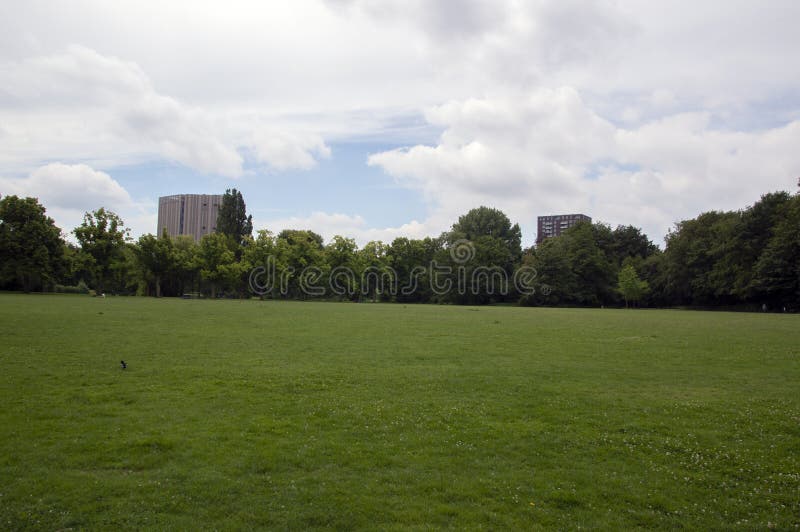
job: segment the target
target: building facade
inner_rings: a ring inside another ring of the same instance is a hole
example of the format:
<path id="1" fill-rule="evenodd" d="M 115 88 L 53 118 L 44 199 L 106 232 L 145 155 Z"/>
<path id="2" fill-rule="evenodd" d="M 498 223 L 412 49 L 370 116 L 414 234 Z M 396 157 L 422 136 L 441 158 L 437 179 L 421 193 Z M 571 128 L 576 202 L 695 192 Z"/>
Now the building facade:
<path id="1" fill-rule="evenodd" d="M 591 223 L 591 218 L 583 214 L 566 214 L 560 215 L 539 216 L 537 226 L 537 244 L 541 243 L 544 239 L 560 235 L 566 230 L 580 222 L 586 222 Z"/>
<path id="2" fill-rule="evenodd" d="M 166 230 L 169 236 L 178 236 L 185 235 L 192 236 L 197 243 L 204 235 L 209 234 L 215 231 L 219 208 L 222 201 L 222 195 L 190 194 L 181 194 L 178 195 L 159 197 L 158 220 L 158 237 Z"/>

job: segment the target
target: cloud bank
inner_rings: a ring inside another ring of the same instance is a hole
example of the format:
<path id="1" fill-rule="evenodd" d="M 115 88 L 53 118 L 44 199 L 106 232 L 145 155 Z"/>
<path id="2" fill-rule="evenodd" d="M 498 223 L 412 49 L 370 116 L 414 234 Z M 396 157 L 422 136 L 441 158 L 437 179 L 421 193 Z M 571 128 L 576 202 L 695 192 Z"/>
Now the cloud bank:
<path id="1" fill-rule="evenodd" d="M 428 213 L 424 219 L 391 224 L 339 206 L 297 208 L 291 217 L 263 221 L 266 225 L 307 222 L 323 234 L 335 227 L 361 237 L 436 234 L 469 209 L 485 203 L 501 208 L 523 225 L 526 243 L 533 242 L 536 215 L 579 210 L 605 222 L 639 224 L 658 243 L 672 223 L 710 209 L 742 208 L 770 190 L 794 190 L 800 171 L 797 157 L 800 87 L 800 32 L 795 31 L 800 4 L 791 0 L 651 3 L 634 0 L 498 0 L 494 1 L 300 0 L 285 5 L 242 0 L 213 4 L 80 0 L 66 7 L 33 0 L 16 3 L 0 21 L 0 175 L 23 181 L 54 161 L 98 169 L 113 177 L 118 167 L 163 159 L 190 168 L 203 188 L 226 186 L 238 178 L 268 191 L 271 183 L 296 171 L 312 172 L 324 161 L 336 160 L 335 142 L 365 141 L 390 145 L 376 150 L 363 162 L 386 172 L 400 186 L 417 192 Z M 367 189 L 352 190 L 362 203 L 377 201 Z M 350 176 L 342 175 L 328 186 L 348 187 Z"/>
<path id="2" fill-rule="evenodd" d="M 50 163 L 34 170 L 29 176 L 22 178 L 0 178 L 0 188 L 4 195 L 17 195 L 21 197 L 36 197 L 46 209 L 48 214 L 67 237 L 73 229 L 81 224 L 84 213 L 93 211 L 102 206 L 120 215 L 125 223 L 136 235 L 151 232 L 156 223 L 155 205 L 147 202 L 135 201 L 121 185 L 105 172 L 95 170 L 87 165 L 83 164 L 72 165 L 60 163 Z"/>
<path id="3" fill-rule="evenodd" d="M 0 164 L 11 170 L 28 169 L 32 165 L 51 159 L 84 161 L 100 166 L 112 166 L 159 157 L 182 164 L 201 173 L 238 179 L 243 173 L 243 150 L 254 150 L 260 163 L 280 169 L 313 168 L 317 156 L 327 156 L 331 152 L 320 137 L 270 129 L 268 123 L 246 124 L 256 131 L 240 128 L 231 116 L 186 104 L 158 92 L 150 79 L 136 63 L 105 55 L 84 46 L 70 45 L 62 52 L 4 64 L 0 70 L 0 85 L 8 102 L 2 109 L 4 148 L 0 154 Z"/>
<path id="4" fill-rule="evenodd" d="M 679 216 L 693 216 L 704 210 L 741 208 L 757 199 L 764 191 L 790 189 L 800 174 L 800 153 L 791 147 L 800 145 L 800 120 L 778 128 L 749 133 L 711 128 L 709 113 L 683 113 L 630 128 L 616 126 L 590 109 L 572 87 L 554 90 L 544 89 L 510 98 L 470 100 L 449 103 L 429 110 L 428 120 L 446 128 L 436 146 L 421 145 L 373 154 L 368 164 L 379 166 L 404 185 L 418 189 L 430 200 L 440 216 L 455 220 L 467 205 L 491 204 L 508 212 L 515 219 L 531 219 L 531 214 L 582 212 L 613 225 L 631 223 L 642 227 L 657 243 Z"/>

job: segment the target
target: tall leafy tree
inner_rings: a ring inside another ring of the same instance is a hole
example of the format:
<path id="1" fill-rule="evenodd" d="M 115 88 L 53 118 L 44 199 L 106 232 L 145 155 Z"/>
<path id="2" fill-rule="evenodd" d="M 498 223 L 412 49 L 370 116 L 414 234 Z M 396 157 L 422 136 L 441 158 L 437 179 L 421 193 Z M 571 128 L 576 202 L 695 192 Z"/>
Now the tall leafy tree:
<path id="1" fill-rule="evenodd" d="M 597 241 L 607 238 L 610 232 L 607 226 L 603 226 L 599 224 L 579 223 L 568 230 L 566 235 L 567 255 L 572 271 L 576 274 L 577 282 L 576 290 L 572 297 L 574 303 L 593 306 L 618 302 L 614 288 L 616 268 L 612 260 L 607 256 L 604 247 Z"/>
<path id="2" fill-rule="evenodd" d="M 616 263 L 618 267 L 629 257 L 640 257 L 644 260 L 651 255 L 658 252 L 657 246 L 643 233 L 641 229 L 631 225 L 624 226 L 620 225 L 611 233 L 611 241 L 608 247 L 608 254 Z"/>
<path id="3" fill-rule="evenodd" d="M 626 309 L 632 301 L 633 303 L 640 301 L 649 289 L 648 283 L 640 279 L 633 265 L 629 263 L 624 266 L 618 273 L 618 290 L 624 298 Z"/>
<path id="4" fill-rule="evenodd" d="M 781 308 L 785 307 L 795 310 L 800 308 L 800 193 L 784 205 L 782 219 L 775 227 L 774 234 L 766 246 L 755 267 L 755 275 L 754 284 L 764 301 L 774 308 Z"/>
<path id="5" fill-rule="evenodd" d="M 707 291 L 706 300 L 718 304 L 734 304 L 738 301 L 737 290 L 737 284 L 741 283 L 740 279 L 747 275 L 743 268 L 752 268 L 752 264 L 746 266 L 743 255 L 743 243 L 739 233 L 743 226 L 743 219 L 742 212 L 724 212 L 713 224 L 710 229 L 710 239 L 707 255 L 709 259 L 710 271 L 704 273 L 707 285 Z"/>
<path id="6" fill-rule="evenodd" d="M 544 239 L 536 248 L 529 251 L 523 258 L 522 265 L 533 268 L 536 272 L 535 285 L 536 292 L 523 298 L 522 303 L 526 305 L 558 305 L 574 303 L 574 295 L 578 290 L 578 277 L 571 266 L 569 255 L 569 242 L 563 233 L 560 237 Z"/>
<path id="7" fill-rule="evenodd" d="M 358 247 L 354 239 L 336 235 L 326 247 L 325 245 L 325 251 L 328 264 L 332 267 L 343 267 L 356 268 L 355 262 L 357 255 Z"/>
<path id="8" fill-rule="evenodd" d="M 129 230 L 125 227 L 121 218 L 113 212 L 101 208 L 90 213 L 85 213 L 83 223 L 73 231 L 82 249 L 91 259 L 91 268 L 96 290 L 101 293 L 116 261 L 122 258 L 126 241 L 129 240 Z"/>
<path id="9" fill-rule="evenodd" d="M 508 296 L 515 298 L 511 281 L 515 267 L 515 260 L 510 249 L 502 239 L 485 235 L 478 237 L 471 242 L 474 247 L 474 257 L 469 261 L 463 264 L 458 264 L 453 259 L 456 275 L 454 281 L 457 287 L 459 282 L 458 276 L 463 274 L 462 286 L 453 292 L 450 300 L 462 304 L 485 304 L 505 301 Z M 458 255 L 452 255 L 451 260 Z"/>
<path id="10" fill-rule="evenodd" d="M 278 272 L 284 270 L 284 264 L 278 264 L 278 255 L 276 245 L 276 237 L 269 230 L 259 230 L 255 239 L 244 248 L 242 260 L 246 265 L 248 272 L 248 282 L 255 283 L 248 288 L 257 293 L 263 300 L 266 296 L 275 297 L 278 293 L 279 287 Z M 260 268 L 261 272 L 259 276 L 250 279 L 250 272 L 255 268 Z"/>
<path id="11" fill-rule="evenodd" d="M 326 261 L 330 269 L 327 285 L 337 298 L 357 299 L 360 288 L 358 273 L 361 269 L 358 247 L 354 239 L 336 235 L 325 248 Z"/>
<path id="12" fill-rule="evenodd" d="M 380 241 L 369 241 L 357 254 L 360 267 L 361 294 L 376 302 L 378 298 L 385 300 L 389 299 L 396 281 L 390 267 L 388 254 L 389 246 Z"/>
<path id="13" fill-rule="evenodd" d="M 66 285 L 75 286 L 80 284 L 85 285 L 87 280 L 91 279 L 91 265 L 94 261 L 75 244 L 64 242 L 64 248 L 65 270 L 61 278 L 61 282 Z"/>
<path id="14" fill-rule="evenodd" d="M 696 219 L 681 221 L 666 237 L 665 259 L 664 263 L 666 280 L 665 287 L 667 299 L 672 304 L 689 304 L 708 305 L 718 302 L 720 295 L 729 293 L 732 275 L 724 275 L 713 269 L 724 255 L 728 253 L 736 221 L 739 217 L 739 213 L 711 211 L 699 215 Z"/>
<path id="15" fill-rule="evenodd" d="M 134 248 L 137 260 L 141 267 L 146 278 L 154 283 L 156 297 L 161 297 L 161 286 L 162 280 L 168 276 L 175 266 L 176 258 L 173 247 L 173 243 L 165 231 L 160 238 L 156 238 L 153 234 L 146 234 L 139 238 L 138 245 Z"/>
<path id="16" fill-rule="evenodd" d="M 119 255 L 112 261 L 108 276 L 105 283 L 105 289 L 114 293 L 131 295 L 136 293 L 139 286 L 140 279 L 138 274 L 140 269 L 136 256 L 135 251 L 136 244 L 132 242 L 126 242 L 123 246 Z"/>
<path id="17" fill-rule="evenodd" d="M 251 215 L 247 215 L 245 202 L 241 192 L 234 188 L 226 190 L 219 208 L 216 227 L 216 231 L 233 239 L 233 241 L 240 245 L 244 242 L 245 238 L 252 237 L 253 228 Z"/>
<path id="18" fill-rule="evenodd" d="M 199 291 L 198 282 L 199 284 L 200 266 L 198 260 L 199 245 L 194 240 L 191 236 L 185 235 L 173 237 L 172 241 L 174 257 L 173 263 L 173 267 L 170 273 L 170 292 L 176 295 L 182 295 L 188 292 L 194 292 Z"/>
<path id="19" fill-rule="evenodd" d="M 739 225 L 735 230 L 736 246 L 728 261 L 736 265 L 737 273 L 733 286 L 734 294 L 743 301 L 757 303 L 761 295 L 759 289 L 761 285 L 760 281 L 756 279 L 756 265 L 770 242 L 776 229 L 789 211 L 788 204 L 792 201 L 792 196 L 785 192 L 776 192 L 763 195 L 758 202 L 742 213 Z"/>
<path id="20" fill-rule="evenodd" d="M 53 281 L 63 268 L 64 245 L 59 228 L 55 226 L 54 221 L 46 215 L 46 209 L 34 198 L 21 198 L 13 195 L 0 199 L 0 284 L 19 287 L 27 292 Z"/>
<path id="21" fill-rule="evenodd" d="M 286 242 L 290 245 L 294 245 L 300 243 L 307 243 L 312 246 L 321 250 L 324 246 L 324 240 L 322 236 L 310 230 L 285 229 L 278 234 L 277 238 Z"/>
<path id="22" fill-rule="evenodd" d="M 459 218 L 447 235 L 449 255 L 440 254 L 453 270 L 454 275 L 452 279 L 455 289 L 451 291 L 446 299 L 463 304 L 482 304 L 494 301 L 503 301 L 509 284 L 498 279 L 510 279 L 521 257 L 521 231 L 518 224 L 512 224 L 509 218 L 501 210 L 482 206 L 471 210 Z"/>
<path id="23" fill-rule="evenodd" d="M 583 222 L 577 224 L 558 237 L 545 239 L 523 263 L 537 270 L 540 289 L 534 296 L 524 298 L 526 304 L 564 304 L 596 306 L 617 303 L 619 294 L 615 291 L 617 267 L 612 249 L 614 240 L 612 232 L 607 225 Z"/>
<path id="24" fill-rule="evenodd" d="M 680 222 L 667 236 L 662 270 L 663 290 L 666 302 L 672 304 L 729 305 L 745 303 L 756 304 L 765 303 L 780 305 L 791 299 L 792 269 L 792 232 L 798 223 L 792 221 L 792 206 L 796 199 L 783 191 L 765 195 L 751 207 L 735 212 L 706 212 L 693 219 Z"/>
<path id="25" fill-rule="evenodd" d="M 235 254 L 231 247 L 231 240 L 226 236 L 219 233 L 205 234 L 201 240 L 197 256 L 200 269 L 201 278 L 210 285 L 211 298 L 216 297 L 217 291 L 225 286 L 230 279 L 231 273 L 230 265 L 236 262 Z"/>
<path id="26" fill-rule="evenodd" d="M 396 300 L 400 302 L 428 302 L 432 297 L 430 276 L 433 259 L 443 249 L 442 239 L 429 237 L 419 240 L 400 237 L 394 240 L 388 249 L 389 262 L 397 276 L 397 289 Z"/>
<path id="27" fill-rule="evenodd" d="M 276 240 L 276 254 L 283 269 L 278 273 L 282 276 L 283 294 L 291 297 L 303 299 L 311 295 L 305 284 L 304 276 L 318 273 L 327 279 L 328 269 L 323 242 L 323 238 L 318 234 L 309 230 L 285 230 L 280 232 Z"/>
<path id="28" fill-rule="evenodd" d="M 518 224 L 512 224 L 506 214 L 497 209 L 482 206 L 471 210 L 464 215 L 460 216 L 457 222 L 452 227 L 448 239 L 451 243 L 460 239 L 475 240 L 482 236 L 498 239 L 508 250 L 510 259 L 517 262 L 522 255 L 521 244 L 521 231 Z"/>
<path id="29" fill-rule="evenodd" d="M 664 254 L 660 249 L 657 252 L 652 254 L 640 263 L 634 261 L 634 266 L 642 279 L 648 283 L 649 289 L 642 300 L 642 303 L 648 306 L 664 306 L 666 303 L 664 295 L 664 289 L 666 282 L 664 272 Z"/>

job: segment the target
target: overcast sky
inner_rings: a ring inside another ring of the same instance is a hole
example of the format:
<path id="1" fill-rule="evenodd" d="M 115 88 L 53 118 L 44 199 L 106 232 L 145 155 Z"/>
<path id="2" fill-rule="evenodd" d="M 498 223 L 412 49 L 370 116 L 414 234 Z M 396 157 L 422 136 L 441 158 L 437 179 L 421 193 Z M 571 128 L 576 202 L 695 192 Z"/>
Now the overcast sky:
<path id="1" fill-rule="evenodd" d="M 296 0 L 289 2 L 8 1 L 0 0 L 0 194 L 36 195 L 66 233 L 80 223 L 82 212 L 104 206 L 120 214 L 135 236 L 156 230 L 157 197 L 177 193 L 220 193 L 233 186 L 242 191 L 257 229 L 310 228 L 327 238 L 338 233 L 360 241 L 438 235 L 469 209 L 482 205 L 500 208 L 522 226 L 524 245 L 534 243 L 538 215 L 580 212 L 607 223 L 639 225 L 659 246 L 672 224 L 711 209 L 739 209 L 773 190 L 795 191 L 800 169 L 800 1 L 572 1 Z"/>

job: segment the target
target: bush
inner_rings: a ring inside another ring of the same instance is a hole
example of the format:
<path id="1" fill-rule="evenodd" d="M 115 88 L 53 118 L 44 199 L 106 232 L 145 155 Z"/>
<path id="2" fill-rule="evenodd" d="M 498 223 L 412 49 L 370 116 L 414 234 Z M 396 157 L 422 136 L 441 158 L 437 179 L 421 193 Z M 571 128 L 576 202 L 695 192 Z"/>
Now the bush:
<path id="1" fill-rule="evenodd" d="M 85 282 L 82 279 L 78 284 L 74 286 L 70 286 L 57 284 L 54 286 L 54 290 L 56 293 L 77 294 L 89 294 L 89 289 Z"/>

